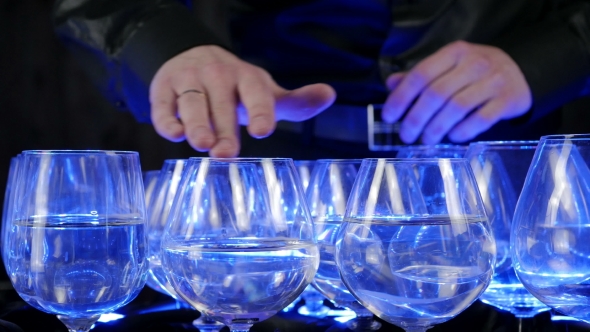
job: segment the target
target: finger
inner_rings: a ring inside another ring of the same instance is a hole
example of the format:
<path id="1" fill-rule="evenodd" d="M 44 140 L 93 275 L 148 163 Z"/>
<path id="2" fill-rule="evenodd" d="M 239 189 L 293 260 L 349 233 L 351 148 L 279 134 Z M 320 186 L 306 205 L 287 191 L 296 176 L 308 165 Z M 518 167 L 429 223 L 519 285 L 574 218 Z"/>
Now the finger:
<path id="1" fill-rule="evenodd" d="M 177 98 L 178 110 L 180 118 L 184 124 L 185 134 L 188 142 L 195 150 L 203 152 L 211 149 L 215 142 L 215 136 L 211 127 L 209 115 L 209 109 L 207 97 L 202 88 L 200 89 L 189 88 L 181 92 Z M 192 83 L 191 87 L 198 86 L 197 83 Z"/>
<path id="2" fill-rule="evenodd" d="M 422 140 L 424 144 L 434 144 L 438 142 L 452 129 L 471 112 L 493 98 L 502 85 L 502 80 L 498 75 L 493 75 L 466 87 L 451 98 L 433 118 L 424 130 Z"/>
<path id="3" fill-rule="evenodd" d="M 229 78 L 224 77 L 224 74 L 218 73 L 215 80 L 209 80 L 207 88 L 209 99 L 210 115 L 216 138 L 215 142 L 209 153 L 213 157 L 217 157 L 224 158 L 237 156 L 240 148 L 236 110 L 237 108 L 237 98 L 235 94 L 236 88 L 231 82 Z"/>
<path id="4" fill-rule="evenodd" d="M 247 128 L 249 133 L 252 137 L 259 138 L 267 137 L 274 131 L 275 127 L 274 97 L 272 89 L 267 83 L 265 79 L 253 73 L 249 75 L 244 75 L 244 79 L 240 80 L 237 87 L 241 102 L 247 111 Z"/>
<path id="5" fill-rule="evenodd" d="M 496 98 L 491 100 L 458 124 L 449 133 L 449 139 L 454 142 L 464 142 L 472 139 L 481 133 L 487 130 L 501 119 L 503 114 L 510 105 L 500 98 Z"/>
<path id="6" fill-rule="evenodd" d="M 386 85 L 389 90 L 394 90 L 399 84 L 402 80 L 404 78 L 405 74 L 404 72 L 398 72 L 390 75 L 386 80 Z"/>
<path id="7" fill-rule="evenodd" d="M 171 141 L 176 142 L 184 140 L 184 127 L 177 117 L 176 108 L 176 95 L 170 86 L 164 86 L 160 84 L 154 84 L 150 86 L 150 102 L 151 108 L 150 115 L 154 128 L 159 135 Z"/>
<path id="8" fill-rule="evenodd" d="M 319 83 L 304 86 L 294 90 L 278 90 L 275 94 L 276 98 L 275 111 L 277 120 L 297 121 L 304 121 L 318 114 L 333 104 L 336 98 L 336 92 L 332 87 L 326 84 Z"/>
<path id="9" fill-rule="evenodd" d="M 388 122 L 395 122 L 401 117 L 411 104 L 427 85 L 431 83 L 434 79 L 447 72 L 456 66 L 460 57 L 465 51 L 466 43 L 455 43 L 445 47 L 428 57 L 418 64 L 406 74 L 395 90 L 389 95 L 384 105 L 383 114 L 384 120 Z"/>
<path id="10" fill-rule="evenodd" d="M 434 81 L 422 92 L 414 104 L 407 113 L 402 122 L 400 129 L 400 137 L 404 142 L 409 143 L 416 141 L 427 125 L 434 117 L 441 118 L 437 115 L 447 102 L 452 107 L 457 103 L 461 106 L 473 107 L 465 111 L 469 111 L 478 105 L 470 106 L 474 100 L 481 103 L 486 100 L 481 100 L 484 94 L 489 98 L 489 92 L 486 88 L 490 87 L 490 84 L 476 84 L 476 89 L 469 89 L 469 91 L 478 95 L 465 96 L 462 91 L 471 84 L 478 81 L 488 72 L 491 65 L 486 59 L 480 58 L 467 59 L 457 66 Z M 443 137 L 438 138 L 434 135 L 430 137 L 427 135 L 426 139 L 439 140 Z M 429 144 L 426 140 L 422 142 Z M 452 98 L 451 103 L 448 102 Z"/>

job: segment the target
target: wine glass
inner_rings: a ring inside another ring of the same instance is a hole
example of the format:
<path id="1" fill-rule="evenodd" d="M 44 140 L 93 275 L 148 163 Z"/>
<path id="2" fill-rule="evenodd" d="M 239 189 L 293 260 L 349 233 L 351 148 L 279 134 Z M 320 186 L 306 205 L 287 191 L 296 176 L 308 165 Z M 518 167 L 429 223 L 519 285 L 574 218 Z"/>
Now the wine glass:
<path id="1" fill-rule="evenodd" d="M 541 312 L 551 309 L 526 290 L 515 274 L 510 253 L 510 231 L 516 203 L 522 189 L 527 172 L 535 151 L 538 141 L 483 141 L 471 143 L 465 156 L 469 160 L 477 182 L 495 238 L 497 251 L 496 264 L 491 282 L 489 286 L 480 298 L 482 302 L 512 313 L 518 318 L 519 324 L 523 323 L 522 318 L 530 318 Z"/>
<path id="2" fill-rule="evenodd" d="M 590 323 L 590 307 L 588 303 L 590 295 L 590 240 L 590 171 L 588 167 L 590 160 L 590 135 L 553 135 L 541 137 L 526 178 L 514 215 L 511 231 L 511 251 L 514 268 L 518 277 L 527 290 L 548 306 L 563 314 L 585 321 Z"/>
<path id="3" fill-rule="evenodd" d="M 472 171 L 466 159 L 364 159 L 354 184 L 348 201 L 343 223 L 336 239 L 336 261 L 343 281 L 358 301 L 377 316 L 408 331 L 424 331 L 436 324 L 449 320 L 465 309 L 481 295 L 491 280 L 496 253 L 494 239 Z M 417 174 L 430 180 L 418 181 Z"/>
<path id="4" fill-rule="evenodd" d="M 396 155 L 396 158 L 462 158 L 465 154 L 469 146 L 462 145 L 444 144 L 437 144 L 435 145 L 412 145 L 400 146 Z"/>
<path id="5" fill-rule="evenodd" d="M 347 201 L 361 163 L 361 159 L 320 159 L 316 163 L 306 195 L 307 200 L 314 223 L 316 238 L 320 253 L 320 264 L 312 285 L 337 306 L 355 311 L 356 318 L 347 322 L 348 328 L 352 330 L 378 330 L 382 324 L 373 319 L 373 313 L 360 304 L 348 290 L 341 279 L 334 259 L 336 235 L 343 221 Z"/>
<path id="6" fill-rule="evenodd" d="M 178 188 L 182 173 L 187 163 L 187 159 L 170 159 L 164 161 L 154 188 L 154 193 L 148 205 L 148 238 L 149 256 L 148 254 L 149 267 L 148 276 L 146 284 L 151 288 L 176 300 L 179 308 L 191 306 L 178 295 L 168 280 L 161 264 L 161 241 L 167 219 L 175 196 Z M 212 332 L 220 330 L 224 325 L 201 314 L 192 324 L 200 330 Z"/>
<path id="7" fill-rule="evenodd" d="M 21 156 L 17 182 L 8 233 L 6 237 L 10 239 L 3 244 L 6 251 L 8 272 L 14 288 L 27 303 L 40 310 L 57 315 L 71 332 L 81 332 L 88 331 L 101 314 L 111 312 L 123 306 L 135 298 L 144 285 L 147 268 L 147 240 L 144 229 L 146 215 L 142 180 L 138 154 L 134 152 L 114 151 L 53 151 L 24 151 Z"/>
<path id="8" fill-rule="evenodd" d="M 162 265 L 177 294 L 199 311 L 227 325 L 233 332 L 248 331 L 253 324 L 264 320 L 272 316 L 296 299 L 313 278 L 317 270 L 319 261 L 318 250 L 313 234 L 313 225 L 292 159 L 282 158 L 234 158 L 226 159 L 204 158 L 190 158 L 188 162 L 170 213 L 162 241 Z"/>

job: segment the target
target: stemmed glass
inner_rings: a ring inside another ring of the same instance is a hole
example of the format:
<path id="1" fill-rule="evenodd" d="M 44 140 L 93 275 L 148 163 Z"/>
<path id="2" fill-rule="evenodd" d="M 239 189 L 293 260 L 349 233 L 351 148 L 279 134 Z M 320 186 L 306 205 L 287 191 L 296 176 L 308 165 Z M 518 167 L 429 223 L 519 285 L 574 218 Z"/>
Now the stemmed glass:
<path id="1" fill-rule="evenodd" d="M 495 238 L 497 250 L 496 264 L 491 282 L 489 286 L 480 298 L 482 302 L 512 313 L 517 317 L 520 325 L 523 323 L 522 319 L 533 317 L 537 314 L 550 309 L 526 290 L 515 274 L 510 253 L 510 231 L 516 203 L 522 189 L 527 172 L 535 151 L 538 141 L 483 141 L 470 144 L 465 157 L 469 160 L 477 182 Z"/>
<path id="2" fill-rule="evenodd" d="M 435 145 L 408 145 L 399 147 L 395 158 L 462 158 L 465 154 L 469 146 L 464 145 L 444 144 L 437 144 Z"/>
<path id="3" fill-rule="evenodd" d="M 232 159 L 190 158 L 183 174 L 168 220 L 162 241 L 162 263 L 167 276 L 177 293 L 197 310 L 227 325 L 233 332 L 248 331 L 253 324 L 271 317 L 294 300 L 312 280 L 317 270 L 319 261 L 317 245 L 314 240 L 312 222 L 302 189 L 297 177 L 292 159 L 274 158 L 236 158 Z"/>
<path id="4" fill-rule="evenodd" d="M 314 287 L 338 306 L 354 311 L 357 317 L 347 322 L 348 328 L 352 330 L 376 330 L 380 328 L 381 324 L 373 319 L 373 313 L 361 305 L 348 290 L 342 281 L 334 258 L 336 235 L 343 221 L 346 205 L 361 163 L 361 159 L 319 159 L 316 164 L 310 180 L 310 184 L 306 193 L 307 200 L 314 222 L 315 232 L 320 253 L 320 265 L 313 282 Z"/>
<path id="5" fill-rule="evenodd" d="M 514 268 L 522 284 L 537 298 L 550 307 L 563 314 L 585 321 L 590 323 L 590 307 L 588 303 L 590 291 L 590 209 L 590 135 L 554 135 L 541 137 L 526 178 L 514 215 L 511 232 L 511 250 Z"/>
<path id="6" fill-rule="evenodd" d="M 15 289 L 24 300 L 37 309 L 54 314 L 73 332 L 88 331 L 101 314 L 111 312 L 123 306 L 135 298 L 144 285 L 147 266 L 147 241 L 144 230 L 146 215 L 142 180 L 138 154 L 134 152 L 112 151 L 24 151 L 21 156 L 21 166 L 17 172 L 18 176 L 9 228 L 4 248 L 6 252 L 8 273 Z"/>
<path id="7" fill-rule="evenodd" d="M 364 159 L 361 166 L 348 201 L 343 223 L 337 236 L 336 247 L 336 261 L 343 281 L 358 301 L 377 316 L 408 331 L 424 331 L 436 324 L 449 320 L 465 309 L 481 295 L 490 282 L 495 261 L 495 243 L 474 176 L 466 159 Z M 429 180 L 419 182 L 417 174 Z"/>
<path id="8" fill-rule="evenodd" d="M 148 278 L 146 284 L 151 288 L 159 292 L 169 296 L 176 300 L 178 307 L 191 307 L 188 303 L 178 296 L 167 278 L 161 263 L 161 244 L 162 236 L 171 207 L 179 185 L 182 173 L 187 163 L 187 159 L 170 159 L 164 161 L 162 168 L 158 173 L 159 175 L 154 186 L 154 192 L 148 206 L 148 238 L 149 256 L 148 254 L 149 265 Z M 201 331 L 215 332 L 220 330 L 224 325 L 201 314 L 192 324 Z"/>

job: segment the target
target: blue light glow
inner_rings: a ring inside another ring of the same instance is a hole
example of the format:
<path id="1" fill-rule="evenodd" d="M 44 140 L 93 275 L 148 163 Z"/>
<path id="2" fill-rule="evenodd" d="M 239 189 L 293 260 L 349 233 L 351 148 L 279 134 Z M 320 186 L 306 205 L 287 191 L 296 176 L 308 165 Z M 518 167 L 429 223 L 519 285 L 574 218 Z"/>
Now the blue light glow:
<path id="1" fill-rule="evenodd" d="M 105 314 L 102 314 L 100 317 L 97 321 L 103 323 L 105 323 L 121 319 L 125 317 L 124 315 L 115 313 L 109 313 Z"/>
<path id="2" fill-rule="evenodd" d="M 584 322 L 576 318 L 568 316 L 558 315 L 553 315 L 551 318 L 552 321 L 569 321 L 580 322 Z"/>

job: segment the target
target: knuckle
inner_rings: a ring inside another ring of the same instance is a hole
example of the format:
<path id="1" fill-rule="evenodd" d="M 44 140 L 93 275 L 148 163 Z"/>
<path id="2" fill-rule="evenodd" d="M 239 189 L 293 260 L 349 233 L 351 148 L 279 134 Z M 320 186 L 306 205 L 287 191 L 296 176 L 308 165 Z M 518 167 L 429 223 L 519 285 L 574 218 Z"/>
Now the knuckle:
<path id="1" fill-rule="evenodd" d="M 447 98 L 448 92 L 446 86 L 446 85 L 438 83 L 432 85 L 423 91 L 422 95 L 428 100 L 435 101 L 435 102 L 443 100 Z"/>
<path id="2" fill-rule="evenodd" d="M 214 78 L 217 77 L 217 78 L 225 76 L 228 70 L 231 70 L 227 65 L 221 62 L 212 62 L 204 65 L 200 71 L 200 74 L 204 77 Z"/>
<path id="3" fill-rule="evenodd" d="M 490 85 L 493 89 L 498 90 L 505 88 L 507 85 L 507 80 L 506 75 L 498 71 L 492 73 L 489 78 L 490 84 Z"/>
<path id="4" fill-rule="evenodd" d="M 411 86 L 412 87 L 420 87 L 425 85 L 427 81 L 426 76 L 426 70 L 422 68 L 418 67 L 417 68 L 409 73 L 406 78 L 407 82 L 407 84 Z"/>
<path id="5" fill-rule="evenodd" d="M 471 106 L 472 106 L 468 97 L 463 95 L 457 95 L 450 99 L 448 103 L 451 108 L 457 111 L 464 113 L 470 110 Z"/>
<path id="6" fill-rule="evenodd" d="M 488 125 L 493 123 L 496 121 L 497 115 L 495 112 L 478 112 L 473 115 L 476 121 L 480 126 L 483 125 Z"/>
<path id="7" fill-rule="evenodd" d="M 458 41 L 451 42 L 448 46 L 449 49 L 454 52 L 461 54 L 467 53 L 470 49 L 471 45 L 467 42 L 462 40 L 456 40 Z"/>
<path id="8" fill-rule="evenodd" d="M 471 64 L 471 69 L 479 73 L 483 73 L 488 71 L 491 69 L 492 65 L 491 61 L 486 57 L 482 56 L 480 56 L 473 60 Z"/>
<path id="9" fill-rule="evenodd" d="M 247 65 L 249 66 L 244 66 L 241 70 L 241 74 L 253 77 L 261 77 L 266 80 L 271 79 L 271 75 L 265 70 L 259 67 L 251 65 Z"/>
<path id="10" fill-rule="evenodd" d="M 403 121 L 405 124 L 411 127 L 416 127 L 421 125 L 422 123 L 421 118 L 414 113 L 412 112 L 408 114 L 407 114 Z"/>

